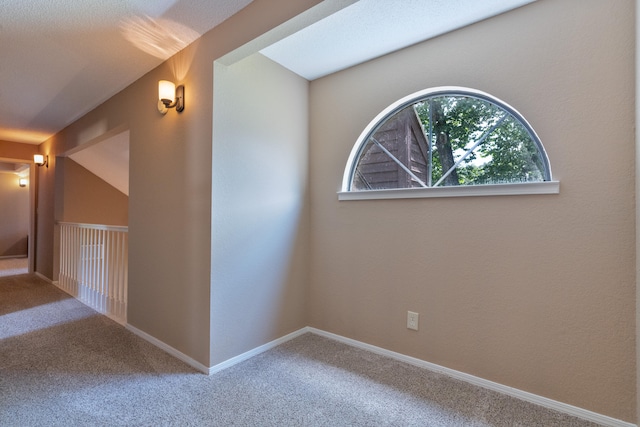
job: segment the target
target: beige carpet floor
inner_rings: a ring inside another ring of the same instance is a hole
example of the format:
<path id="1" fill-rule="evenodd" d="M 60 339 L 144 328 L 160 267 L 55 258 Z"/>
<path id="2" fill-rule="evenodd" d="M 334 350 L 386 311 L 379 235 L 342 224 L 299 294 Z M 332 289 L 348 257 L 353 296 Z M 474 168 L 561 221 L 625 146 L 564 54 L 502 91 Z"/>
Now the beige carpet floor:
<path id="1" fill-rule="evenodd" d="M 332 426 L 543 426 L 582 427 L 594 424 L 388 358 L 309 333 L 210 376 L 197 372 L 34 275 L 20 275 L 0 278 L 0 426 Z"/>

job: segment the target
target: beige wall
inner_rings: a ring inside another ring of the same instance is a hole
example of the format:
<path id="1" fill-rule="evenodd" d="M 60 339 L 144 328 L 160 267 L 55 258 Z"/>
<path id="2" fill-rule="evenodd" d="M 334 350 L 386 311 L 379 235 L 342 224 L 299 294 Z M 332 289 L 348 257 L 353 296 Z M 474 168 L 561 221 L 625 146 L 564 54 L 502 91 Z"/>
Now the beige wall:
<path id="1" fill-rule="evenodd" d="M 61 185 L 63 195 L 60 209 L 56 215 L 58 221 L 94 224 L 128 226 L 128 197 L 74 161 L 68 158 L 60 158 L 58 166 L 62 170 Z"/>
<path id="2" fill-rule="evenodd" d="M 23 160 L 33 161 L 33 155 L 38 152 L 38 148 L 36 145 L 19 143 L 0 140 L 0 158 L 22 159 Z"/>
<path id="3" fill-rule="evenodd" d="M 35 175 L 36 177 L 36 186 L 37 190 L 35 200 L 36 209 L 35 228 L 35 242 L 36 240 L 34 271 L 50 279 L 57 280 L 54 276 L 54 249 L 58 245 L 55 245 L 54 226 L 55 221 L 54 216 L 54 203 L 56 191 L 55 186 L 56 160 L 55 156 L 56 150 L 56 142 L 64 138 L 59 134 L 39 146 L 39 153 L 49 156 L 48 163 L 48 167 L 37 167 Z M 65 150 L 59 149 L 60 153 Z"/>
<path id="4" fill-rule="evenodd" d="M 311 216 L 310 325 L 566 403 L 628 421 L 635 421 L 635 322 L 634 157 L 634 1 L 541 0 L 517 10 L 311 83 L 310 126 L 310 194 Z M 536 129 L 549 154 L 554 178 L 561 181 L 560 195 L 338 202 L 337 195 L 347 158 L 356 138 L 374 116 L 394 101 L 417 90 L 440 85 L 466 86 L 489 92 L 517 108 Z M 420 331 L 406 330 L 406 310 L 420 312 Z"/>
<path id="5" fill-rule="evenodd" d="M 212 365 L 223 361 L 306 326 L 304 304 L 308 265 L 308 213 L 306 209 L 308 144 L 308 82 L 258 53 L 229 66 L 215 64 L 212 192 L 211 351 Z"/>
<path id="6" fill-rule="evenodd" d="M 315 4 L 318 0 L 289 1 L 285 0 L 256 0 L 240 12 L 94 110 L 38 147 L 43 154 L 49 154 L 50 168 L 40 168 L 37 271 L 54 280 L 54 253 L 56 246 L 54 232 L 54 197 L 56 186 L 56 156 L 117 128 L 126 127 L 130 132 L 129 259 L 129 302 L 128 323 L 206 366 L 210 363 L 211 160 L 212 144 L 213 61 L 246 43 Z M 173 109 L 163 116 L 157 112 L 157 82 L 161 79 L 171 79 L 185 85 L 185 111 L 179 114 Z"/>
<path id="7" fill-rule="evenodd" d="M 0 257 L 21 256 L 27 256 L 28 250 L 29 218 L 29 186 L 20 187 L 18 182 L 19 176 L 13 173 L 0 173 Z"/>

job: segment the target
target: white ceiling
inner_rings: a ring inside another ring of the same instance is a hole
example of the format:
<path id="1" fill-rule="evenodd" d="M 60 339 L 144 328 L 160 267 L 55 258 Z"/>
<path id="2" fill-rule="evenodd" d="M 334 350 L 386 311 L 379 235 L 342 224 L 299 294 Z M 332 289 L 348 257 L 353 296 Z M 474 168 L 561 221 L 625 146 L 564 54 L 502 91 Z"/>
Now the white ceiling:
<path id="1" fill-rule="evenodd" d="M 527 4 L 536 0 L 361 0 L 262 50 L 261 53 L 307 79 L 312 80 L 454 30 Z"/>
<path id="2" fill-rule="evenodd" d="M 250 0 L 1 0 L 0 8 L 0 140 L 38 144 L 91 110 L 130 84 L 187 44 L 249 4 Z M 528 3 L 534 0 L 361 0 L 262 51 L 267 56 L 310 80 Z M 347 4 L 355 0 L 342 1 Z"/>
<path id="3" fill-rule="evenodd" d="M 72 153 L 68 157 L 108 183 L 127 196 L 129 195 L 129 131 L 124 131 L 107 139 L 83 148 L 82 150 Z"/>
<path id="4" fill-rule="evenodd" d="M 0 0 L 0 140 L 39 144 L 50 136 L 100 104 L 136 80 L 199 36 L 249 4 L 252 0 Z"/>
<path id="5" fill-rule="evenodd" d="M 1 162 L 0 163 L 0 173 L 11 173 L 19 176 L 24 177 L 28 176 L 29 170 L 29 163 Z"/>

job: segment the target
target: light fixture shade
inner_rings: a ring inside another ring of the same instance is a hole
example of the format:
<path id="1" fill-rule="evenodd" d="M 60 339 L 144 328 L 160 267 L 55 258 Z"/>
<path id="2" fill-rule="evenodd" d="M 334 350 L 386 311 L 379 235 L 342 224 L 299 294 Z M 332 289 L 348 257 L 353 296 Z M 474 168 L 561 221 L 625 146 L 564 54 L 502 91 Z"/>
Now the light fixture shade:
<path id="1" fill-rule="evenodd" d="M 158 83 L 158 88 L 159 100 L 163 101 L 163 103 L 167 104 L 171 104 L 175 101 L 176 91 L 175 85 L 173 82 L 166 80 L 160 80 Z"/>
<path id="2" fill-rule="evenodd" d="M 176 108 L 176 112 L 182 112 L 184 109 L 184 85 L 176 86 L 173 82 L 166 80 L 160 80 L 158 83 L 158 110 L 162 115 L 166 114 L 169 108 Z"/>
<path id="3" fill-rule="evenodd" d="M 39 166 L 46 166 L 48 169 L 48 155 L 36 154 L 34 154 L 34 163 Z"/>
<path id="4" fill-rule="evenodd" d="M 22 187 L 26 187 L 26 186 L 28 182 L 27 178 L 19 178 L 19 186 Z"/>

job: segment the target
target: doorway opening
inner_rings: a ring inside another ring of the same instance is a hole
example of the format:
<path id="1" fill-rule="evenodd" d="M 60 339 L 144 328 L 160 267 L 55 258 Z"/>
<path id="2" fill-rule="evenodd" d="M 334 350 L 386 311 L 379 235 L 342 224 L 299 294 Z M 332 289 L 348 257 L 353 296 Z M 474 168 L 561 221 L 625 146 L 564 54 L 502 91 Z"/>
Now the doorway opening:
<path id="1" fill-rule="evenodd" d="M 0 277 L 31 273 L 34 271 L 34 246 L 33 241 L 35 222 L 35 172 L 33 163 L 25 160 L 0 158 L 0 167 L 0 216 Z"/>

